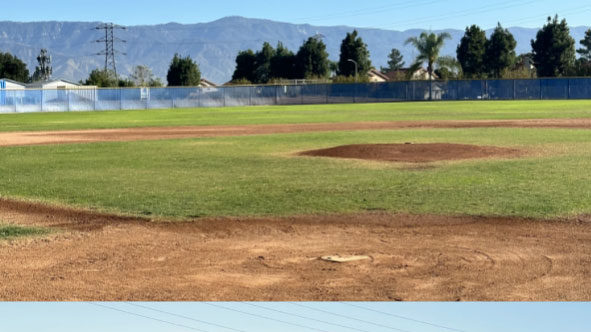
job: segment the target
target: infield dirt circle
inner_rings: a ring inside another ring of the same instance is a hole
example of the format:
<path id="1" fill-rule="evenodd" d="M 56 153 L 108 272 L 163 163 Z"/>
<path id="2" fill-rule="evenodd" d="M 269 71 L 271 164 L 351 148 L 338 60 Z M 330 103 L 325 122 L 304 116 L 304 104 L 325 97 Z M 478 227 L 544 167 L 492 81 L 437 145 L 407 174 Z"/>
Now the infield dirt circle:
<path id="1" fill-rule="evenodd" d="M 404 144 L 360 144 L 340 146 L 324 149 L 301 152 L 300 155 L 305 156 L 324 157 L 354 159 L 396 162 L 421 163 L 425 163 L 443 160 L 455 160 L 492 157 L 506 157 L 517 156 L 522 152 L 515 149 L 504 148 L 491 146 L 481 146 L 461 144 L 440 143 L 418 144 L 413 144 L 409 142 Z"/>
<path id="2" fill-rule="evenodd" d="M 416 215 L 377 213 L 276 218 L 220 218 L 175 222 L 109 215 L 58 207 L 0 199 L 0 220 L 13 224 L 53 227 L 63 230 L 50 236 L 0 242 L 0 300 L 50 301 L 55 300 L 129 301 L 169 300 L 246 301 L 250 300 L 347 301 L 378 300 L 496 300 L 591 300 L 591 216 L 556 221 L 485 217 Z M 429 145 L 407 144 L 375 146 L 355 145 L 305 153 L 309 155 L 411 162 L 518 155 L 519 151 L 494 147 L 480 147 L 443 143 Z M 161 128 L 0 134 L 0 145 L 42 144 L 210 136 L 220 134 L 212 128 L 204 127 L 178 131 Z M 588 129 L 589 122 L 538 121 L 438 123 L 438 127 L 473 126 L 575 127 Z M 229 135 L 328 130 L 328 125 L 311 125 L 307 128 L 286 125 L 226 127 Z M 333 130 L 388 129 L 435 126 L 435 123 L 385 123 L 379 124 L 332 124 Z M 370 259 L 338 263 L 319 259 L 325 256 L 366 256 Z"/>

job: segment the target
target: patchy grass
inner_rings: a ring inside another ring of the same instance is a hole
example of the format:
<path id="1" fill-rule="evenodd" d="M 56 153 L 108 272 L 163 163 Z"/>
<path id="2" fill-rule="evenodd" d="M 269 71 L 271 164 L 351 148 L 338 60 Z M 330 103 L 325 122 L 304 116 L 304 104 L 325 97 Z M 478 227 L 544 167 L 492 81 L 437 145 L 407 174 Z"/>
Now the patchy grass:
<path id="1" fill-rule="evenodd" d="M 436 120 L 532 119 L 537 118 L 591 118 L 591 100 L 577 100 L 555 101 L 494 101 L 410 102 L 370 104 L 305 105 L 287 106 L 263 106 L 216 108 L 115 111 L 9 114 L 0 114 L 0 131 L 29 131 L 142 127 L 155 126 L 191 126 L 302 123 L 376 121 Z"/>
<path id="2" fill-rule="evenodd" d="M 0 224 L 0 240 L 11 239 L 21 237 L 36 236 L 45 235 L 49 233 L 48 229 L 32 227 L 27 227 L 12 225 L 4 225 Z"/>

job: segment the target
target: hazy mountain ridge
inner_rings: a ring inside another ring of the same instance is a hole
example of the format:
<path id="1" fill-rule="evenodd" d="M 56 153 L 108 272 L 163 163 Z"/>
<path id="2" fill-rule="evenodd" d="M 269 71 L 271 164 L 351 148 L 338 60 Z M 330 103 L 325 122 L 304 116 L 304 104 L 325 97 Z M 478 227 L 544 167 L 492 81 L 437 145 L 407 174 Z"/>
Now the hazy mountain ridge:
<path id="1" fill-rule="evenodd" d="M 295 53 L 305 39 L 318 33 L 323 35 L 331 59 L 338 60 L 341 39 L 355 27 L 341 26 L 325 27 L 306 24 L 294 24 L 239 17 L 227 17 L 209 23 L 187 24 L 172 23 L 156 25 L 131 26 L 126 30 L 117 30 L 116 36 L 128 42 L 115 45 L 117 49 L 128 55 L 117 55 L 117 69 L 120 74 L 127 75 L 134 66 L 140 64 L 150 66 L 156 75 L 165 80 L 168 65 L 174 54 L 189 55 L 197 61 L 204 77 L 217 83 L 224 83 L 230 79 L 235 65 L 235 57 L 239 50 L 260 48 L 266 40 L 275 46 L 279 40 Z M 0 21 L 0 51 L 15 54 L 29 65 L 30 72 L 34 71 L 37 56 L 41 48 L 47 48 L 53 57 L 53 77 L 77 81 L 86 78 L 91 70 L 104 67 L 104 57 L 93 55 L 104 49 L 104 44 L 94 42 L 104 36 L 104 31 L 94 29 L 101 22 L 37 22 L 25 23 Z M 399 48 L 402 52 L 407 65 L 411 63 L 415 54 L 412 46 L 404 46 L 404 41 L 409 37 L 416 36 L 425 30 L 416 29 L 398 31 L 358 28 L 359 34 L 369 47 L 373 65 L 378 68 L 386 64 L 387 56 L 392 48 Z M 530 39 L 535 37 L 537 29 L 515 27 L 510 29 L 517 41 L 517 53 L 530 52 Z M 445 55 L 455 55 L 455 49 L 464 32 L 463 30 L 448 29 L 435 32 L 448 31 L 452 36 L 452 40 L 447 42 L 443 51 Z M 571 33 L 578 45 L 588 27 L 571 27 Z"/>

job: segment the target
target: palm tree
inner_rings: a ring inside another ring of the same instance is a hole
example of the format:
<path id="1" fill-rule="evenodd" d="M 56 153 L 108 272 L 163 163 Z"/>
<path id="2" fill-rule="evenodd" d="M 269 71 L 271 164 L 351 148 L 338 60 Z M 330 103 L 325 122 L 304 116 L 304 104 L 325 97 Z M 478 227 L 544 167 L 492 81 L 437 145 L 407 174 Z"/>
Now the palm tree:
<path id="1" fill-rule="evenodd" d="M 411 44 L 418 50 L 419 54 L 415 60 L 415 63 L 410 67 L 409 74 L 411 75 L 422 67 L 423 63 L 427 62 L 427 70 L 430 82 L 432 80 L 434 68 L 434 64 L 440 61 L 439 53 L 446 39 L 451 39 L 451 34 L 444 32 L 439 34 L 423 32 L 419 37 L 411 37 L 406 40 L 405 45 Z M 430 101 L 432 98 L 432 92 L 430 87 L 429 96 Z"/>

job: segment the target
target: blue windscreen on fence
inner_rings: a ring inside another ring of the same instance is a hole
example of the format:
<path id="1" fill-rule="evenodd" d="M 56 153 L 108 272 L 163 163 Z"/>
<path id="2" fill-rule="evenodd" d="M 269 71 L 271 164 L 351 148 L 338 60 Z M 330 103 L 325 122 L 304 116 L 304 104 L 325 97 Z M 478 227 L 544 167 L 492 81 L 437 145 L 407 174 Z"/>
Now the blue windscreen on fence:
<path id="1" fill-rule="evenodd" d="M 77 89 L 35 90 L 12 90 L 0 89 L 0 113 L 20 112 L 149 109 L 214 107 L 268 105 L 324 104 L 443 100 L 520 100 L 571 99 L 591 99 L 591 78 L 558 78 L 552 79 L 478 80 L 446 81 L 418 81 L 375 83 L 251 86 L 158 88 L 102 89 L 95 89 L 84 87 Z"/>

